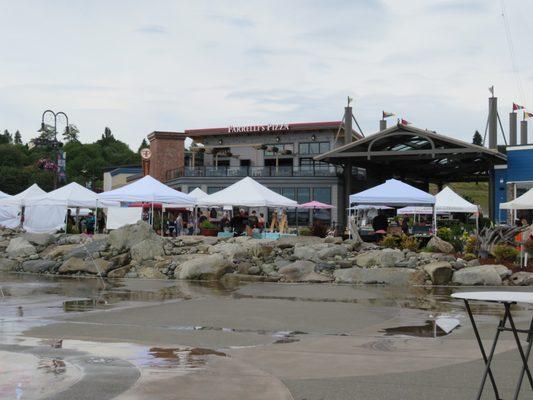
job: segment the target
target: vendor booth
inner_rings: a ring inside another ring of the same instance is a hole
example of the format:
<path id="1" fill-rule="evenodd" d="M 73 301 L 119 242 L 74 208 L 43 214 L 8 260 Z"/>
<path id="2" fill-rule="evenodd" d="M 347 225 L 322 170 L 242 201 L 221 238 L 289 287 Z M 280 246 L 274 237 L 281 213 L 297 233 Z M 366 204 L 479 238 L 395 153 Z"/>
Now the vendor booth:
<path id="1" fill-rule="evenodd" d="M 42 232 L 42 224 L 48 225 L 50 221 L 54 222 L 58 220 L 61 213 L 60 209 L 51 208 L 49 211 L 45 221 L 41 219 L 38 213 L 37 214 L 27 206 L 30 205 L 32 200 L 37 197 L 47 193 L 36 184 L 34 184 L 22 192 L 16 195 L 7 197 L 0 199 L 0 215 L 2 225 L 10 228 L 14 228 L 20 226 L 22 213 L 24 215 L 23 222 L 23 228 L 29 232 Z M 65 214 L 63 213 L 63 220 Z"/>

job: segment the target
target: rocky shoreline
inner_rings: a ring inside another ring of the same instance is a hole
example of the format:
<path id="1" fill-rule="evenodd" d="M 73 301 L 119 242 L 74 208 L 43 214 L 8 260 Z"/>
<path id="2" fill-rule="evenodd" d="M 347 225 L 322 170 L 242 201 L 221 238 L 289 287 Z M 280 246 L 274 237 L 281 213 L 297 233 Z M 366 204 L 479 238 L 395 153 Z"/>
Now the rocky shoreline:
<path id="1" fill-rule="evenodd" d="M 434 237 L 432 247 L 442 251 L 438 253 L 417 252 L 379 247 L 372 244 L 338 238 L 294 237 L 277 240 L 253 239 L 248 237 L 224 238 L 197 236 L 183 236 L 175 238 L 158 237 L 148 224 L 140 222 L 114 231 L 107 235 L 96 235 L 92 236 L 57 234 L 35 234 L 6 229 L 0 230 L 0 271 L 9 271 L 57 275 L 87 275 L 117 278 L 205 280 L 236 279 L 243 281 L 294 282 L 409 285 L 483 285 L 490 286 L 513 285 L 519 286 L 533 285 L 533 273 L 523 272 L 514 273 L 503 265 L 480 265 L 478 260 L 465 261 L 448 253 L 451 245 Z"/>

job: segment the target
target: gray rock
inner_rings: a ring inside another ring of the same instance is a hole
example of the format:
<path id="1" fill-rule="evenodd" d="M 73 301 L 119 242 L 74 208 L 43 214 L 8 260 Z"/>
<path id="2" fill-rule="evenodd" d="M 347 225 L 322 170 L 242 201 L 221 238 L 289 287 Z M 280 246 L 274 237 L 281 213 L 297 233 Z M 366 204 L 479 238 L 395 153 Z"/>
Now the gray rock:
<path id="1" fill-rule="evenodd" d="M 514 286 L 533 286 L 533 273 L 529 272 L 521 271 L 515 273 L 511 275 L 510 280 Z"/>
<path id="2" fill-rule="evenodd" d="M 22 237 L 18 237 L 11 239 L 6 251 L 9 257 L 13 258 L 20 257 L 25 257 L 36 253 L 36 248 L 32 244 Z"/>
<path id="3" fill-rule="evenodd" d="M 174 271 L 175 278 L 180 279 L 187 279 L 191 280 L 195 279 L 206 280 L 213 280 L 218 279 L 226 273 L 231 272 L 234 270 L 233 264 L 225 257 L 221 254 L 213 254 L 207 255 L 198 256 L 179 265 L 178 265 Z"/>
<path id="4" fill-rule="evenodd" d="M 451 281 L 453 273 L 452 265 L 448 262 L 444 261 L 437 261 L 424 265 L 423 269 L 427 274 L 430 278 L 432 283 L 435 285 L 446 285 Z"/>
<path id="5" fill-rule="evenodd" d="M 131 259 L 135 261 L 140 263 L 146 260 L 151 260 L 165 255 L 162 239 L 158 237 L 152 237 L 154 238 L 144 240 L 136 243 L 130 248 Z"/>
<path id="6" fill-rule="evenodd" d="M 339 245 L 339 244 L 343 243 L 343 239 L 341 237 L 337 237 L 329 236 L 324 239 L 324 243 L 328 243 L 335 244 Z"/>
<path id="7" fill-rule="evenodd" d="M 468 267 L 479 266 L 480 264 L 480 263 L 479 259 L 475 259 L 468 261 L 467 264 Z"/>
<path id="8" fill-rule="evenodd" d="M 416 270 L 407 268 L 397 268 L 393 267 L 383 268 L 365 268 L 353 267 L 355 268 L 335 270 L 334 274 L 335 282 L 340 283 L 365 284 L 378 284 L 401 285 L 408 285 L 416 272 Z"/>
<path id="9" fill-rule="evenodd" d="M 457 260 L 451 263 L 453 269 L 455 270 L 459 270 L 464 268 L 467 267 L 467 263 L 463 260 Z"/>
<path id="10" fill-rule="evenodd" d="M 95 274 L 101 273 L 103 275 L 107 274 L 108 270 L 113 265 L 108 261 L 100 258 L 93 260 L 88 260 L 86 261 L 76 257 L 72 257 L 66 261 L 59 267 L 58 272 L 62 274 L 82 273 Z"/>
<path id="11" fill-rule="evenodd" d="M 430 240 L 427 245 L 427 247 L 432 247 L 443 253 L 450 253 L 454 252 L 454 247 L 452 244 L 445 241 L 436 236 L 433 236 Z"/>
<path id="12" fill-rule="evenodd" d="M 498 286 L 502 285 L 502 280 L 500 275 L 495 268 L 484 266 L 477 266 L 473 267 L 468 267 L 454 272 L 452 280 L 453 284 L 471 286 L 475 285 Z"/>
<path id="13" fill-rule="evenodd" d="M 345 256 L 347 253 L 347 248 L 344 246 L 338 245 L 334 245 L 329 247 L 318 250 L 316 254 L 317 258 L 322 260 L 332 258 L 336 256 Z"/>
<path id="14" fill-rule="evenodd" d="M 209 254 L 220 254 L 227 258 L 228 260 L 232 261 L 238 258 L 245 258 L 248 253 L 248 246 L 244 244 L 234 243 L 226 243 L 222 242 L 217 244 L 213 246 L 210 246 L 208 250 Z"/>
<path id="15" fill-rule="evenodd" d="M 288 282 L 331 282 L 332 279 L 319 273 L 315 272 L 315 263 L 311 261 L 305 260 L 298 260 L 286 266 L 279 269 L 279 273 L 281 276 L 281 280 Z"/>
<path id="16" fill-rule="evenodd" d="M 150 279 L 168 279 L 167 275 L 160 271 L 156 268 L 152 267 L 141 267 L 138 272 L 138 276 L 139 278 Z"/>
<path id="17" fill-rule="evenodd" d="M 13 260 L 5 258 L 0 258 L 0 271 L 10 271 L 14 270 L 18 267 L 19 263 L 15 260 Z"/>
<path id="18" fill-rule="evenodd" d="M 218 237 L 204 237 L 202 241 L 202 244 L 209 246 L 212 246 L 217 244 L 219 240 Z"/>
<path id="19" fill-rule="evenodd" d="M 131 265 L 126 265 L 112 270 L 108 272 L 107 277 L 110 278 L 124 278 L 131 268 Z"/>
<path id="20" fill-rule="evenodd" d="M 321 262 L 317 264 L 316 263 L 314 271 L 318 273 L 323 272 L 332 272 L 336 269 L 335 265 L 329 264 L 327 263 Z"/>
<path id="21" fill-rule="evenodd" d="M 67 260 L 70 258 L 77 258 L 84 259 L 95 253 L 102 251 L 107 247 L 107 240 L 96 240 L 72 248 L 63 254 L 63 260 Z"/>
<path id="22" fill-rule="evenodd" d="M 118 229 L 111 231 L 108 240 L 111 247 L 119 250 L 122 249 L 129 249 L 136 244 L 145 240 L 150 240 L 158 237 L 149 224 L 144 221 L 139 221 L 135 224 L 127 225 Z"/>
<path id="23" fill-rule="evenodd" d="M 55 261 L 47 260 L 32 260 L 23 262 L 21 267 L 24 272 L 37 273 L 51 272 L 59 263 Z"/>
<path id="24" fill-rule="evenodd" d="M 483 265 L 483 267 L 488 268 L 493 268 L 499 275 L 503 280 L 505 278 L 512 275 L 512 271 L 507 268 L 506 266 L 498 264 L 486 264 L 488 265 Z"/>
<path id="25" fill-rule="evenodd" d="M 41 246 L 47 246 L 51 244 L 55 243 L 56 239 L 54 235 L 46 233 L 34 233 L 26 232 L 22 237 L 29 242 L 34 245 Z"/>
<path id="26" fill-rule="evenodd" d="M 251 275 L 257 275 L 261 274 L 261 268 L 255 264 L 248 269 L 248 274 Z"/>
<path id="27" fill-rule="evenodd" d="M 269 276 L 279 276 L 278 269 L 274 264 L 263 264 L 261 269 L 263 273 Z"/>
<path id="28" fill-rule="evenodd" d="M 398 262 L 404 259 L 404 254 L 401 250 L 395 249 L 385 249 L 381 250 L 373 250 L 357 255 L 355 260 L 357 265 L 361 267 L 368 268 L 373 266 L 392 267 Z"/>

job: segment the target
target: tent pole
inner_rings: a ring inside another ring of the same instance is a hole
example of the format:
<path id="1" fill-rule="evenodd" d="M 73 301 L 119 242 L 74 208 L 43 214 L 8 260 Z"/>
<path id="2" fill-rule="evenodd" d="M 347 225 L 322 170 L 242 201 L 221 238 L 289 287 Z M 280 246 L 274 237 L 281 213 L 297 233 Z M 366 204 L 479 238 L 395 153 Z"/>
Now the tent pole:
<path id="1" fill-rule="evenodd" d="M 154 204 L 152 201 L 151 206 L 151 221 L 152 229 L 154 229 Z"/>
<path id="2" fill-rule="evenodd" d="M 434 203 L 432 207 L 433 221 L 433 232 L 434 236 L 437 236 L 437 231 L 436 210 L 435 204 Z"/>
<path id="3" fill-rule="evenodd" d="M 96 202 L 95 217 L 95 231 L 97 234 L 98 230 L 98 201 Z"/>

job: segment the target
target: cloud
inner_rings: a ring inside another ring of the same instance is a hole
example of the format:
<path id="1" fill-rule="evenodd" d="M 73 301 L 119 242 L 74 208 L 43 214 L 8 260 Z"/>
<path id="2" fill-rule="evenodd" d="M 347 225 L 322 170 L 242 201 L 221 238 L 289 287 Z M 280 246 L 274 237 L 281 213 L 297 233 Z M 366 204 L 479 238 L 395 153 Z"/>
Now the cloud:
<path id="1" fill-rule="evenodd" d="M 166 27 L 159 25 L 146 25 L 139 27 L 136 31 L 140 33 L 147 34 L 153 34 L 157 35 L 164 34 L 168 34 L 168 30 Z"/>

